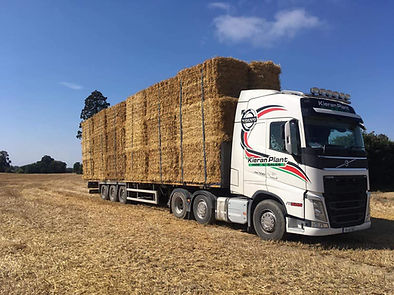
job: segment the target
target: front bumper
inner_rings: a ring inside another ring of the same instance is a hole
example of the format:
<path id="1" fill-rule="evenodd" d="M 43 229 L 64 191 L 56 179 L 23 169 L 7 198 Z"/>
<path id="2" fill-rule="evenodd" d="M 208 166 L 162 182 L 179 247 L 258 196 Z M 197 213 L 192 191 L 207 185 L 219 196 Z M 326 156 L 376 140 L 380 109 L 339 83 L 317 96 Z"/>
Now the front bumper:
<path id="1" fill-rule="evenodd" d="M 290 217 L 286 217 L 286 229 L 288 233 L 300 234 L 310 236 L 324 236 L 344 233 L 348 233 L 367 229 L 371 227 L 371 221 L 369 221 L 359 225 L 349 227 L 337 228 L 315 228 L 309 227 L 305 225 L 304 221 L 298 220 Z"/>

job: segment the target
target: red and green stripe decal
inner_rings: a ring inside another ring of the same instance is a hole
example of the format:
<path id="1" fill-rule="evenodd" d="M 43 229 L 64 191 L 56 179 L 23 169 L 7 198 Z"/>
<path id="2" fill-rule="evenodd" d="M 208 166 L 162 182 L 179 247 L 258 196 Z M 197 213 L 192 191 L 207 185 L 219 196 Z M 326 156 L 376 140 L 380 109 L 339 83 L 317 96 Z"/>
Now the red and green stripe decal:
<path id="1" fill-rule="evenodd" d="M 299 166 L 294 163 L 290 162 L 287 162 L 285 166 L 277 167 L 271 167 L 274 169 L 287 173 L 300 179 L 306 182 L 310 181 L 306 174 Z"/>

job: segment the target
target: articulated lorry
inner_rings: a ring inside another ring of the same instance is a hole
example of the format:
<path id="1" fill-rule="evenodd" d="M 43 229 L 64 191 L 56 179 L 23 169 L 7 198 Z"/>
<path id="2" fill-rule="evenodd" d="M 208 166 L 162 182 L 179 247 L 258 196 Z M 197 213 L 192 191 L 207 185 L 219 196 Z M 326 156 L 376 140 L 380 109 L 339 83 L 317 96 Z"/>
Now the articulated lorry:
<path id="1" fill-rule="evenodd" d="M 126 102 L 101 112 L 82 123 L 83 131 L 82 145 L 83 151 L 84 177 L 92 191 L 98 191 L 103 199 L 125 203 L 129 201 L 151 203 L 166 202 L 175 217 L 193 219 L 202 224 L 209 224 L 215 220 L 243 224 L 263 239 L 280 240 L 287 233 L 315 236 L 329 235 L 363 230 L 370 227 L 370 199 L 367 160 L 362 137 L 363 121 L 350 104 L 350 95 L 312 87 L 309 93 L 280 90 L 279 79 L 280 68 L 269 62 L 247 64 L 243 62 L 226 58 L 215 58 L 197 66 L 182 71 L 175 77 L 153 86 L 145 91 L 128 98 Z"/>

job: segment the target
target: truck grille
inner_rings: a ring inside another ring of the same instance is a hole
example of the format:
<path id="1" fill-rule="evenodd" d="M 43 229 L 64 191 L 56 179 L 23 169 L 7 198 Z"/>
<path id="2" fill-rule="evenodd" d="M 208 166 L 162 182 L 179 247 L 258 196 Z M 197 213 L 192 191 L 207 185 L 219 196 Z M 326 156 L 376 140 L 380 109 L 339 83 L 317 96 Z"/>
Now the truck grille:
<path id="1" fill-rule="evenodd" d="M 352 226 L 358 225 L 364 223 L 367 201 L 367 180 L 366 176 L 324 176 L 324 196 L 331 227 L 336 228 Z"/>

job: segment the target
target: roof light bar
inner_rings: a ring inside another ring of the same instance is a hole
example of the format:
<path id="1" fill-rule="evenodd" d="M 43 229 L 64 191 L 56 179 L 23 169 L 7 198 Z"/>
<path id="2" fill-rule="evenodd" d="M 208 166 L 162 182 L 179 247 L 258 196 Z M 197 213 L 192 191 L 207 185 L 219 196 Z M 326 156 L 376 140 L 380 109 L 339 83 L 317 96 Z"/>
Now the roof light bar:
<path id="1" fill-rule="evenodd" d="M 350 94 L 346 94 L 341 92 L 333 91 L 315 87 L 314 87 L 310 89 L 310 94 L 311 92 L 312 96 L 327 98 L 340 101 L 346 103 L 350 104 Z"/>

